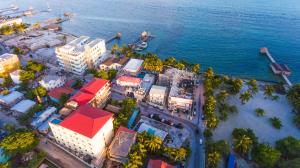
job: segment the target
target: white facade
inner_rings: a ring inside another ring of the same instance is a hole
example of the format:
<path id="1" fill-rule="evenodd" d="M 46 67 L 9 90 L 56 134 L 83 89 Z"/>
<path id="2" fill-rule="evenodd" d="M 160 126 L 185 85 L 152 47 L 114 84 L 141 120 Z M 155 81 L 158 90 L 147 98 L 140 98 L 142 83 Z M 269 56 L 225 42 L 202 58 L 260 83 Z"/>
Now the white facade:
<path id="1" fill-rule="evenodd" d="M 158 105 L 164 105 L 165 103 L 166 98 L 166 94 L 167 88 L 162 86 L 153 85 L 149 93 L 149 98 L 150 102 Z"/>
<path id="2" fill-rule="evenodd" d="M 61 47 L 56 47 L 55 52 L 57 56 L 59 64 L 67 71 L 71 72 L 78 75 L 83 75 L 84 72 L 89 68 L 96 68 L 105 58 L 106 49 L 105 40 L 101 39 L 90 40 L 90 38 L 85 36 L 82 36 Z"/>
<path id="3" fill-rule="evenodd" d="M 105 124 L 92 138 L 90 138 L 63 127 L 58 124 L 53 123 L 53 119 L 49 124 L 56 141 L 65 146 L 77 152 L 90 155 L 94 157 L 96 157 L 102 154 L 105 150 L 106 145 L 109 145 L 112 139 L 113 135 L 113 118 L 109 118 L 111 119 L 107 122 Z"/>
<path id="4" fill-rule="evenodd" d="M 17 69 L 19 70 L 16 70 L 10 73 L 10 76 L 12 80 L 15 84 L 20 84 L 21 83 L 20 78 L 20 73 L 24 70 Z"/>
<path id="5" fill-rule="evenodd" d="M 15 24 L 21 24 L 22 22 L 22 18 L 12 18 L 8 19 L 0 19 L 0 28 L 2 28 L 4 26 L 13 26 Z"/>
<path id="6" fill-rule="evenodd" d="M 49 90 L 59 87 L 63 86 L 66 81 L 66 78 L 60 76 L 54 75 L 49 75 L 45 77 L 40 81 L 39 80 L 39 84 L 47 90 Z"/>

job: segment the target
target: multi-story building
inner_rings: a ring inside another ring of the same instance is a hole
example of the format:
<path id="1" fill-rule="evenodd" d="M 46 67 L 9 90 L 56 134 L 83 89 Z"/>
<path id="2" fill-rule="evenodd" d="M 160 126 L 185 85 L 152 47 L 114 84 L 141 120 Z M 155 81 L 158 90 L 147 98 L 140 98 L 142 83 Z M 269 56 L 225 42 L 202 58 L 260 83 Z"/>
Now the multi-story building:
<path id="1" fill-rule="evenodd" d="M 105 40 L 101 39 L 90 40 L 90 38 L 85 36 L 82 36 L 78 38 L 63 46 L 59 47 L 58 46 L 55 50 L 60 66 L 67 71 L 71 72 L 78 75 L 83 75 L 84 72 L 89 68 L 97 68 L 100 62 L 104 61 L 106 58 L 106 49 Z"/>
<path id="2" fill-rule="evenodd" d="M 102 63 L 101 63 L 99 67 L 100 67 L 101 70 L 112 70 L 110 69 L 120 70 L 129 59 L 129 57 L 124 56 L 122 57 L 111 57 L 107 59 Z"/>
<path id="3" fill-rule="evenodd" d="M 0 28 L 2 28 L 4 26 L 13 26 L 15 24 L 21 24 L 22 22 L 22 18 L 18 17 L 14 18 L 6 18 L 8 19 L 5 18 L 1 19 L 0 17 Z"/>
<path id="4" fill-rule="evenodd" d="M 92 107 L 86 104 L 87 105 L 81 106 L 66 118 L 63 120 L 55 119 L 49 122 L 50 127 L 56 141 L 60 144 L 74 151 L 85 155 L 89 155 L 93 157 L 99 157 L 104 153 L 106 148 L 110 143 L 112 139 L 113 135 L 113 114 L 97 108 Z"/>
<path id="5" fill-rule="evenodd" d="M 4 53 L 6 54 L 1 55 L 0 58 L 0 76 L 4 76 L 9 74 L 11 72 L 19 68 L 20 64 L 18 56 L 14 54 Z"/>
<path id="6" fill-rule="evenodd" d="M 155 85 L 153 85 L 149 93 L 149 100 L 150 102 L 160 106 L 163 106 L 165 104 L 167 89 L 166 87 Z"/>
<path id="7" fill-rule="evenodd" d="M 95 78 L 94 79 L 85 85 L 73 96 L 72 96 L 70 100 L 67 104 L 67 106 L 74 106 L 74 108 L 78 107 L 79 106 L 87 104 L 91 104 L 93 106 L 97 107 L 101 106 L 106 102 L 110 95 L 110 81 L 101 79 Z"/>
<path id="8" fill-rule="evenodd" d="M 66 81 L 66 78 L 64 76 L 52 75 L 48 75 L 44 77 L 43 78 L 43 79 L 39 81 L 39 84 L 47 90 L 49 90 L 59 87 L 63 86 Z"/>

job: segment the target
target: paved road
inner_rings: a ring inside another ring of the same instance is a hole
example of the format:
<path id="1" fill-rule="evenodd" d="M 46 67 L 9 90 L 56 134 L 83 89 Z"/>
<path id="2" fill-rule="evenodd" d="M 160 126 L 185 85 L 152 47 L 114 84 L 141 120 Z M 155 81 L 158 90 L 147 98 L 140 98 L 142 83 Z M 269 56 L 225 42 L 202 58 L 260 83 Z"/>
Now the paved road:
<path id="1" fill-rule="evenodd" d="M 66 152 L 50 142 L 45 143 L 45 138 L 43 138 L 40 142 L 37 148 L 48 153 L 48 156 L 50 160 L 51 160 L 60 166 L 64 168 L 88 168 L 88 166 L 87 166 Z"/>

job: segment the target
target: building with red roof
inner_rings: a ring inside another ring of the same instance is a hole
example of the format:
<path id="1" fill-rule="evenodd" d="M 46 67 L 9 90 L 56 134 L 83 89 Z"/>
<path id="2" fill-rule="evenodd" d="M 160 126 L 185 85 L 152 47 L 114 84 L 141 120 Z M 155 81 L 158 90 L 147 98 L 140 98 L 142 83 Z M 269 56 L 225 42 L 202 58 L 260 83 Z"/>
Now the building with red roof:
<path id="1" fill-rule="evenodd" d="M 87 104 L 81 106 L 73 112 L 66 118 L 62 121 L 56 119 L 52 120 L 49 124 L 56 141 L 70 149 L 77 152 L 90 155 L 96 157 L 100 155 L 105 151 L 105 147 L 110 143 L 113 136 L 113 114 L 98 108 L 93 107 Z"/>
<path id="2" fill-rule="evenodd" d="M 55 88 L 49 91 L 48 94 L 51 100 L 57 103 L 59 103 L 59 100 L 62 94 L 72 95 L 73 94 L 75 90 L 72 87 L 75 81 L 74 80 L 70 80 L 68 81 L 61 87 Z"/>
<path id="3" fill-rule="evenodd" d="M 107 80 L 96 78 L 94 78 L 94 79 L 85 85 L 74 95 L 73 95 L 69 101 L 70 103 L 71 101 L 73 105 L 75 101 L 76 106 L 79 106 L 84 105 L 90 103 L 95 106 L 103 105 L 110 95 L 110 82 Z"/>
<path id="4" fill-rule="evenodd" d="M 149 160 L 147 167 L 148 168 L 175 168 L 175 166 L 173 166 L 161 160 L 151 160 L 153 159 Z"/>
<path id="5" fill-rule="evenodd" d="M 123 75 L 125 76 L 120 76 L 116 81 L 117 85 L 125 87 L 140 87 L 141 85 L 142 79 L 140 78 L 129 76 L 127 76 Z"/>

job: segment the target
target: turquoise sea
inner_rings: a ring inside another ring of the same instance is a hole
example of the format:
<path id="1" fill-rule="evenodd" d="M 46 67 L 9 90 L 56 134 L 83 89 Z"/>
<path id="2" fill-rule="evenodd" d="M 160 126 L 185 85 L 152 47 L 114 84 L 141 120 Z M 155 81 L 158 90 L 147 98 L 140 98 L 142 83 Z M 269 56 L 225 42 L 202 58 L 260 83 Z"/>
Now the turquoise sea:
<path id="1" fill-rule="evenodd" d="M 46 10 L 48 1 L 52 10 L 51 13 L 43 13 L 36 16 L 24 18 L 29 22 L 41 21 L 47 18 L 61 15 L 65 12 L 71 12 L 75 13 L 74 18 L 70 21 L 63 24 L 63 30 L 78 35 L 87 35 L 93 37 L 98 37 L 107 39 L 112 36 L 117 32 L 122 32 L 122 39 L 118 44 L 129 43 L 135 39 L 141 32 L 145 30 L 149 31 L 157 37 L 151 43 L 150 41 L 148 50 L 156 53 L 161 57 L 174 56 L 179 59 L 184 59 L 193 63 L 200 63 L 203 69 L 212 66 L 217 73 L 268 80 L 281 80 L 270 72 L 268 60 L 264 57 L 258 54 L 259 48 L 264 46 L 268 47 L 273 56 L 278 62 L 288 64 L 294 73 L 290 76 L 291 82 L 300 82 L 300 0 L 295 0 L 185 0 L 0 0 L 0 8 L 6 7 L 15 2 L 22 9 L 26 9 L 31 6 L 36 10 Z"/>

